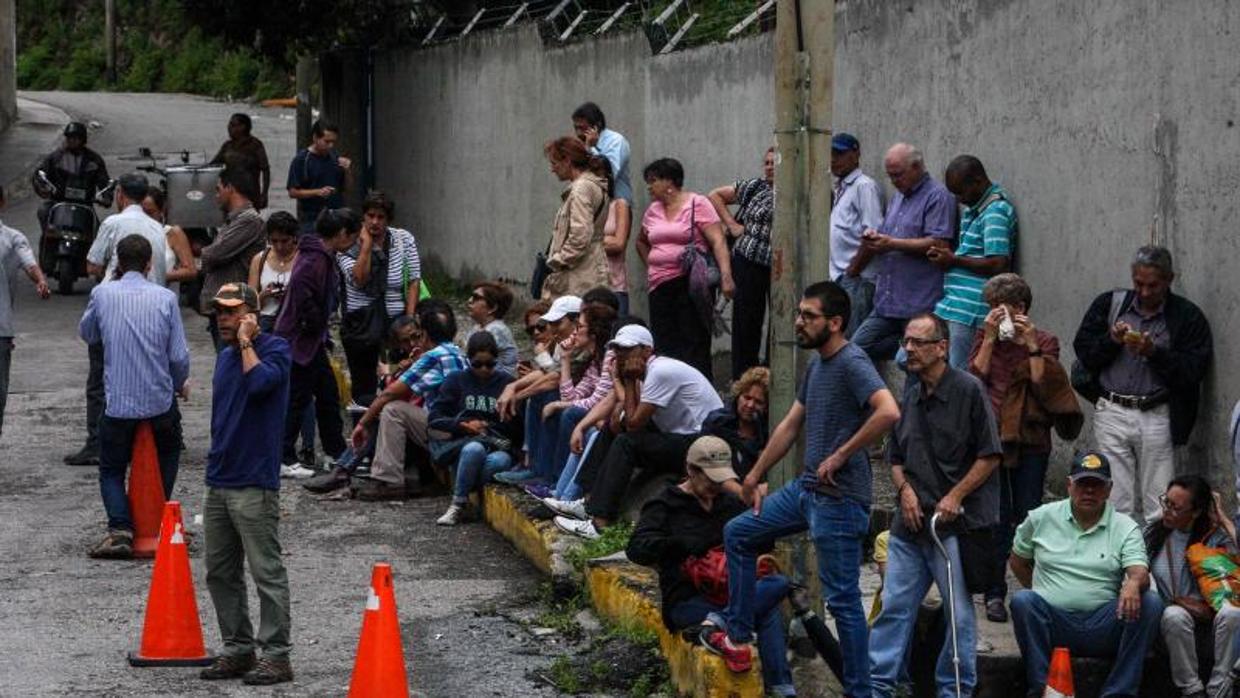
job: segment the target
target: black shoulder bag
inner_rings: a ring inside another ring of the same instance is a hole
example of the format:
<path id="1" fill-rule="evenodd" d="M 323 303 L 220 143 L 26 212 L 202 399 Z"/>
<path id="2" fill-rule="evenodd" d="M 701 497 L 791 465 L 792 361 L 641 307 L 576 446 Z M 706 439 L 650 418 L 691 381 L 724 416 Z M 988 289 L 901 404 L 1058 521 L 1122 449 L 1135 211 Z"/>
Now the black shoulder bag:
<path id="1" fill-rule="evenodd" d="M 342 341 L 359 344 L 376 345 L 382 343 L 387 327 L 386 293 L 388 269 L 388 254 L 391 242 L 390 232 L 385 238 L 385 244 L 382 250 L 372 249 L 370 277 L 363 292 L 375 298 L 364 307 L 343 313 L 341 318 L 340 333 Z M 340 289 L 342 303 L 347 307 L 347 294 L 343 270 L 341 270 Z"/>
<path id="2" fill-rule="evenodd" d="M 1098 401 L 1101 396 L 1102 390 L 1099 373 L 1091 370 L 1082 363 L 1079 358 L 1075 358 L 1070 368 L 1070 382 L 1074 390 L 1092 405 Z M 1107 332 L 1117 321 L 1127 295 L 1128 289 L 1113 289 L 1107 325 Z"/>
<path id="3" fill-rule="evenodd" d="M 992 585 L 995 551 L 995 526 L 985 526 L 969 529 L 963 518 L 963 514 L 958 518 L 961 530 L 956 531 L 961 565 L 967 591 L 971 594 L 984 593 Z M 923 405 L 918 401 L 913 411 L 916 416 L 918 430 L 922 433 L 922 441 L 925 455 L 938 476 L 948 488 L 954 484 L 939 463 L 933 451 L 929 422 Z M 924 525 L 930 525 L 928 516 Z M 931 502 L 931 511 L 936 503 Z"/>

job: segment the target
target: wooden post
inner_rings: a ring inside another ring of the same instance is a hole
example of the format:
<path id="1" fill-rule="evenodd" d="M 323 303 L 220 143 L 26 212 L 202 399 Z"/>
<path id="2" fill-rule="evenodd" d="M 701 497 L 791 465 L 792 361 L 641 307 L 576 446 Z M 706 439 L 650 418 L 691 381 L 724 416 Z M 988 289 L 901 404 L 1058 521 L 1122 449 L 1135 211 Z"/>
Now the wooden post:
<path id="1" fill-rule="evenodd" d="M 302 148 L 307 146 L 310 140 L 313 117 L 312 112 L 312 90 L 315 79 L 316 59 L 306 54 L 297 58 L 295 79 L 296 99 L 296 148 Z"/>
<path id="2" fill-rule="evenodd" d="M 116 26 L 115 15 L 116 11 L 115 0 L 105 0 L 105 42 L 106 64 L 106 77 L 109 84 L 114 84 L 117 79 L 117 57 Z"/>
<path id="3" fill-rule="evenodd" d="M 772 423 L 782 418 L 795 400 L 797 384 L 808 355 L 796 347 L 793 323 L 801 291 L 809 283 L 827 278 L 827 261 L 831 182 L 828 169 L 823 163 L 829 161 L 829 149 L 834 61 L 834 1 L 779 0 L 777 7 L 775 61 L 775 135 L 777 154 L 770 318 L 772 344 L 770 350 L 772 381 L 770 408 Z M 769 474 L 772 488 L 797 475 L 803 466 L 800 445 Z"/>

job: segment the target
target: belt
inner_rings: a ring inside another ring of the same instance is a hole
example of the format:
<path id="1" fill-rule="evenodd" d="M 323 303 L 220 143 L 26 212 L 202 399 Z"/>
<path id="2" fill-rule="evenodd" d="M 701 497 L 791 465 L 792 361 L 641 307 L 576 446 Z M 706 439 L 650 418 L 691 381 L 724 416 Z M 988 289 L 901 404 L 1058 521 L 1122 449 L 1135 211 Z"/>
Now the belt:
<path id="1" fill-rule="evenodd" d="M 1165 390 L 1149 395 L 1141 396 L 1123 395 L 1104 390 L 1102 397 L 1110 402 L 1127 408 L 1147 411 L 1165 403 L 1169 401 L 1169 392 Z"/>

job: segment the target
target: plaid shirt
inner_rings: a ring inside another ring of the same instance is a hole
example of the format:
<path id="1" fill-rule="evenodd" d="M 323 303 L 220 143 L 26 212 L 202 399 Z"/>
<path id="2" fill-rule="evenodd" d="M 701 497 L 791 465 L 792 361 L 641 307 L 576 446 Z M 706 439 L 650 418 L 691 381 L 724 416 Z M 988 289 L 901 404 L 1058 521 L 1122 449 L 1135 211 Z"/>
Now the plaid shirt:
<path id="1" fill-rule="evenodd" d="M 468 368 L 468 362 L 464 354 L 458 346 L 451 342 L 444 342 L 423 354 L 415 363 L 400 376 L 400 380 L 406 384 L 416 396 L 423 398 L 427 407 L 431 406 L 443 381 L 448 374 Z"/>

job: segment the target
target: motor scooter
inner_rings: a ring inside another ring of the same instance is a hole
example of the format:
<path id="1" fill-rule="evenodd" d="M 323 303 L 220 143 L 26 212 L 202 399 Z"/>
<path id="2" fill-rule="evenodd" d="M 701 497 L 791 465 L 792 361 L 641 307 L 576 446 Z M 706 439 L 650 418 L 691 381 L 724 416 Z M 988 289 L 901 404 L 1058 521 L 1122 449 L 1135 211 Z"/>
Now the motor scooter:
<path id="1" fill-rule="evenodd" d="M 61 200 L 53 204 L 48 211 L 47 220 L 39 245 L 39 264 L 45 274 L 57 279 L 57 292 L 62 295 L 72 295 L 76 280 L 87 276 L 87 254 L 95 239 L 100 222 L 94 206 L 110 207 L 117 181 L 111 180 L 91 198 L 85 189 L 67 186 L 63 193 L 53 184 L 43 170 L 36 172 L 36 181 L 48 198 L 61 196 Z"/>

